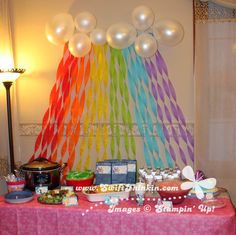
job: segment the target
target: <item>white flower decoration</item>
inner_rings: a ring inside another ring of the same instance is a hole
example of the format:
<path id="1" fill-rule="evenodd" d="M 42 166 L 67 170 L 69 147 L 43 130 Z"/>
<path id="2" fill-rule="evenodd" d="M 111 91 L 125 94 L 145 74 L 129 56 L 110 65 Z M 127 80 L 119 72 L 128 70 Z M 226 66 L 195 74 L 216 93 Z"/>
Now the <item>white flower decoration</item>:
<path id="1" fill-rule="evenodd" d="M 187 179 L 190 181 L 184 182 L 181 185 L 181 189 L 183 190 L 194 189 L 197 197 L 199 199 L 203 199 L 204 197 L 203 187 L 205 189 L 213 189 L 216 185 L 216 179 L 214 178 L 210 178 L 202 180 L 196 180 L 194 172 L 191 166 L 186 166 L 182 171 L 182 175 Z"/>

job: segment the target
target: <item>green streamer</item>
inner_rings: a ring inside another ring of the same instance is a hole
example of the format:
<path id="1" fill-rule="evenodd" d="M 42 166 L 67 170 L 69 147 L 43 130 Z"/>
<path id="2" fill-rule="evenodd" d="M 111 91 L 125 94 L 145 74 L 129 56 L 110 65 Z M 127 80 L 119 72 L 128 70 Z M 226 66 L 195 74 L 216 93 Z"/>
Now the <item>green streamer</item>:
<path id="1" fill-rule="evenodd" d="M 132 152 L 132 156 L 135 156 L 136 152 L 136 147 L 134 138 L 129 138 L 129 132 L 132 132 L 132 120 L 131 115 L 129 109 L 129 90 L 127 85 L 126 76 L 127 71 L 126 70 L 126 66 L 124 57 L 121 50 L 111 48 L 110 61 L 110 67 L 111 85 L 113 94 L 110 95 L 111 107 L 114 113 L 114 120 L 117 124 L 121 118 L 123 124 L 125 128 L 124 133 L 124 145 L 127 157 L 130 158 L 130 147 Z M 121 154 L 120 153 L 120 147 L 121 141 L 120 130 L 117 126 L 115 137 L 115 142 L 117 146 L 117 158 L 119 158 Z M 119 106 L 118 97 L 118 91 L 121 97 L 121 106 Z"/>
<path id="2" fill-rule="evenodd" d="M 124 135 L 124 143 L 126 152 L 129 153 L 129 139 L 127 130 L 125 130 Z M 128 155 L 128 159 L 130 159 L 129 154 Z"/>
<path id="3" fill-rule="evenodd" d="M 114 158 L 115 152 L 115 138 L 116 137 L 112 136 L 110 146 L 112 158 Z"/>
<path id="4" fill-rule="evenodd" d="M 125 125 L 127 124 L 127 114 L 125 105 L 124 101 L 122 101 L 121 110 L 122 116 L 122 120 Z"/>
<path id="5" fill-rule="evenodd" d="M 134 156 L 136 156 L 136 146 L 134 136 L 131 136 L 131 148 Z"/>

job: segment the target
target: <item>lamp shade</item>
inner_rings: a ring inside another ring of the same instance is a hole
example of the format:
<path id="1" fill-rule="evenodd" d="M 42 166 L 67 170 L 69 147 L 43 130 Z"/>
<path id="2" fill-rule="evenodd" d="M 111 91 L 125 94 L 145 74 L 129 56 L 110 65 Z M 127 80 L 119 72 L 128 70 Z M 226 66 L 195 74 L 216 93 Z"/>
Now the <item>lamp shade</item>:
<path id="1" fill-rule="evenodd" d="M 14 68 L 10 69 L 0 69 L 0 81 L 3 82 L 12 82 L 16 80 L 22 73 L 24 73 L 25 70 L 23 69 Z"/>

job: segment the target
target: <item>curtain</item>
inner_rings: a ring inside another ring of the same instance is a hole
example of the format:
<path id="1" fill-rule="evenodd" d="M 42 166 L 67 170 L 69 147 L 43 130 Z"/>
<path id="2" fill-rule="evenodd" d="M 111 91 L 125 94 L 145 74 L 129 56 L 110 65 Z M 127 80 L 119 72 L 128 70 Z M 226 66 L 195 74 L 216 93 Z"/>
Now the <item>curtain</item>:
<path id="1" fill-rule="evenodd" d="M 9 0 L 0 0 L 0 68 L 9 68 L 14 67 L 13 53 L 12 44 L 12 37 L 11 26 L 10 15 Z"/>
<path id="2" fill-rule="evenodd" d="M 203 170 L 208 177 L 215 177 L 217 180 L 217 185 L 228 189 L 233 202 L 236 206 L 236 189 L 235 185 L 236 175 L 236 78 L 235 74 L 236 62 L 236 20 L 230 10 L 216 5 L 212 3 L 204 3 L 196 2 L 195 16 L 196 22 L 195 27 L 196 31 L 195 46 L 195 68 L 196 106 L 195 135 L 196 146 L 195 150 L 196 168 Z"/>
<path id="3" fill-rule="evenodd" d="M 216 3 L 225 7 L 232 8 L 236 8 L 236 1 L 234 0 L 212 0 L 212 2 Z"/>
<path id="4" fill-rule="evenodd" d="M 219 5 L 229 8 L 236 8 L 236 0 L 199 0 L 202 2 L 206 2 L 210 1 Z"/>

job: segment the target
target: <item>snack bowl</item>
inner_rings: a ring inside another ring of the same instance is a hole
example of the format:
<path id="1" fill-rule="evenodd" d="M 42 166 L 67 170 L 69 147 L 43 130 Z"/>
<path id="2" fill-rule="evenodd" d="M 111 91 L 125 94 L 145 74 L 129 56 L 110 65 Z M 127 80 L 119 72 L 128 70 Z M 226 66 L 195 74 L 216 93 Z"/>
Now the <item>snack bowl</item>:
<path id="1" fill-rule="evenodd" d="M 6 181 L 8 189 L 8 192 L 12 192 L 23 191 L 23 190 L 25 186 L 25 181 L 23 180 L 19 180 L 21 181 L 10 182 L 12 181 Z"/>
<path id="2" fill-rule="evenodd" d="M 183 202 L 187 196 L 190 190 L 183 190 L 181 189 L 181 185 L 184 181 L 179 180 L 175 179 L 177 180 L 169 180 L 158 182 L 155 185 L 157 191 L 162 199 L 163 200 L 173 201 L 171 202 L 174 204 L 178 204 Z"/>
<path id="3" fill-rule="evenodd" d="M 83 189 L 83 187 L 91 186 L 93 183 L 95 176 L 90 177 L 92 178 L 84 179 L 66 179 L 66 182 L 67 186 L 73 186 L 75 192 L 76 191 L 82 191 Z"/>

